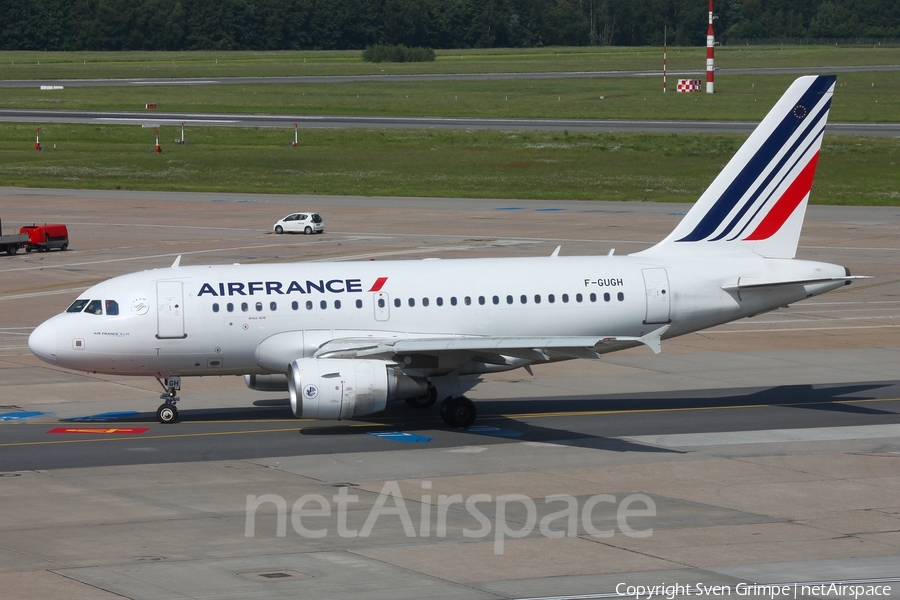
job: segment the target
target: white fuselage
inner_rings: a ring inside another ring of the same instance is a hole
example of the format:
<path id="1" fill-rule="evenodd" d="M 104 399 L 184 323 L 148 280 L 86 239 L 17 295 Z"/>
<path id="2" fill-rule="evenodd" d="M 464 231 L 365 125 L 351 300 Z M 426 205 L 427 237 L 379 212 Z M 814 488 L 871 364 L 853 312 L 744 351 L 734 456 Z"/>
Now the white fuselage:
<path id="1" fill-rule="evenodd" d="M 845 276 L 843 266 L 797 260 L 753 258 L 702 258 L 667 261 L 638 256 L 555 257 L 199 266 L 152 270 L 117 277 L 90 288 L 78 298 L 116 302 L 119 314 L 63 313 L 44 323 L 32 337 L 32 349 L 44 360 L 66 368 L 111 374 L 195 376 L 277 373 L 278 369 L 261 365 L 257 350 L 269 337 L 286 332 L 305 332 L 301 355 L 312 356 L 321 344 L 332 339 L 389 336 L 642 336 L 669 323 L 664 339 L 768 311 L 841 286 L 845 281 L 807 283 L 739 292 L 722 288 L 749 281 L 802 281 Z"/>

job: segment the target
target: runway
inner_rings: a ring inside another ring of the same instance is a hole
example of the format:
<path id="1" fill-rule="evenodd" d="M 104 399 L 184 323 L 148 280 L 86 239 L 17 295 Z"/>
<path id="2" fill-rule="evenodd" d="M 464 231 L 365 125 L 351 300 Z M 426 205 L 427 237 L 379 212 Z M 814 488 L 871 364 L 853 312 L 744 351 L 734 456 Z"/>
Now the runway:
<path id="1" fill-rule="evenodd" d="M 36 79 L 0 80 L 0 88 L 38 87 L 42 85 L 61 85 L 67 87 L 118 87 L 123 86 L 216 85 L 280 84 L 317 83 L 388 82 L 471 81 L 537 79 L 662 77 L 662 72 L 656 70 L 642 71 L 613 70 L 615 71 L 551 72 L 468 73 L 398 74 L 311 76 L 257 77 L 152 78 L 92 79 Z M 848 72 L 887 72 L 900 71 L 900 65 L 862 65 L 858 66 L 751 68 L 716 69 L 717 73 L 724 75 L 741 75 L 822 74 Z M 705 70 L 672 70 L 667 73 L 673 77 L 699 77 L 705 75 Z"/>
<path id="2" fill-rule="evenodd" d="M 506 119 L 502 118 L 346 116 L 310 115 L 215 114 L 163 112 L 148 113 L 121 111 L 64 111 L 29 109 L 0 109 L 0 122 L 108 124 L 133 124 L 151 127 L 175 126 L 246 127 L 290 129 L 296 125 L 301 128 L 353 128 L 376 129 L 386 128 L 491 130 L 510 131 L 537 131 L 679 133 L 751 133 L 756 126 L 757 122 L 723 121 L 624 120 L 596 119 Z M 866 123 L 837 122 L 829 124 L 829 134 L 868 136 L 900 136 L 900 123 Z"/>
<path id="3" fill-rule="evenodd" d="M 295 420 L 282 394 L 249 391 L 238 377 L 187 379 L 182 383 L 181 422 L 163 427 L 153 419 L 160 389 L 155 381 L 64 371 L 40 362 L 26 351 L 27 333 L 97 281 L 119 274 L 170 265 L 179 254 L 184 264 L 548 255 L 560 244 L 564 255 L 636 252 L 666 235 L 689 207 L 679 204 L 292 196 L 0 188 L 0 211 L 6 231 L 36 220 L 68 223 L 71 250 L 0 257 L 0 589 L 4 598 L 360 598 L 628 598 L 615 592 L 619 584 L 715 584 L 731 587 L 750 582 L 790 584 L 837 581 L 896 586 L 885 597 L 897 597 L 900 552 L 897 468 L 900 452 L 899 208 L 810 207 L 797 257 L 838 263 L 873 278 L 766 315 L 666 341 L 660 356 L 638 348 L 593 361 L 573 361 L 485 377 L 471 395 L 482 417 L 470 431 L 448 430 L 433 411 L 415 411 L 402 403 L 368 420 L 340 422 Z M 326 219 L 326 235 L 277 236 L 269 232 L 275 219 L 299 209 L 317 210 Z M 578 518 L 552 516 L 569 502 Z"/>

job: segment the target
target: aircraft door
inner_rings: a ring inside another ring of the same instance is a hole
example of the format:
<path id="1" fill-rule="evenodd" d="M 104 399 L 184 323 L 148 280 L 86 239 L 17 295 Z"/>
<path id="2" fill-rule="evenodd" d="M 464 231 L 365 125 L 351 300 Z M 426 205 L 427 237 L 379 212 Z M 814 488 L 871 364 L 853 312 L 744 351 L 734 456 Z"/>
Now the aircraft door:
<path id="1" fill-rule="evenodd" d="M 381 292 L 376 292 L 373 296 L 375 316 L 376 321 L 387 321 L 390 315 L 389 300 L 388 294 Z"/>
<path id="2" fill-rule="evenodd" d="M 645 324 L 663 324 L 671 322 L 670 313 L 670 300 L 671 294 L 666 270 L 662 268 L 651 268 L 642 270 L 645 285 L 646 297 L 646 309 Z"/>
<path id="3" fill-rule="evenodd" d="M 161 339 L 182 339 L 187 337 L 184 330 L 184 316 L 183 285 L 181 281 L 157 281 L 158 332 L 156 338 Z"/>

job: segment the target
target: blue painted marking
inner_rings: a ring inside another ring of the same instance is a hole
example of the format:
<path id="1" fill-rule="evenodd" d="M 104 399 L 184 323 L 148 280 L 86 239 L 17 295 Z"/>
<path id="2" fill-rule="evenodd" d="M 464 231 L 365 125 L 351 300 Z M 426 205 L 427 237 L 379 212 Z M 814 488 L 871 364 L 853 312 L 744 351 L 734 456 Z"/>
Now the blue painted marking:
<path id="1" fill-rule="evenodd" d="M 495 210 L 500 211 L 513 211 L 524 210 L 524 208 L 520 207 L 500 207 L 495 209 Z"/>
<path id="2" fill-rule="evenodd" d="M 41 412 L 15 411 L 17 412 L 0 413 L 0 422 L 10 422 L 28 419 L 47 414 L 49 413 Z"/>
<path id="3" fill-rule="evenodd" d="M 535 212 L 558 212 L 563 211 L 566 209 L 560 208 L 541 208 L 539 209 L 535 209 Z"/>
<path id="4" fill-rule="evenodd" d="M 513 430 L 499 428 L 490 426 L 478 425 L 474 425 L 463 429 L 470 433 L 500 437 L 518 437 L 524 435 L 524 432 Z"/>
<path id="5" fill-rule="evenodd" d="M 395 431 L 391 432 L 370 432 L 369 435 L 383 439 L 397 442 L 410 443 L 426 443 L 432 441 L 432 438 L 415 434 L 408 433 L 400 431 Z"/>
<path id="6" fill-rule="evenodd" d="M 104 422 L 128 420 L 130 418 L 141 413 L 137 411 L 120 411 L 118 412 L 108 412 L 85 416 L 66 419 L 61 419 L 62 422 Z"/>

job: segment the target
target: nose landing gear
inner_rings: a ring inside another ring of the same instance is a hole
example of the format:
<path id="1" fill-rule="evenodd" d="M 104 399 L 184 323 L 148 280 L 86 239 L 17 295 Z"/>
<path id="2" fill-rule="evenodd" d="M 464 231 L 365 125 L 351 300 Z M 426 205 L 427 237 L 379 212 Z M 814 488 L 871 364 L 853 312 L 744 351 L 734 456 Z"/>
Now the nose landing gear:
<path id="1" fill-rule="evenodd" d="M 158 375 L 156 378 L 165 391 L 159 398 L 165 401 L 157 410 L 157 418 L 160 423 L 164 424 L 171 423 L 177 420 L 178 416 L 178 410 L 175 404 L 181 399 L 176 395 L 180 388 L 180 377 L 175 376 L 164 378 Z"/>

